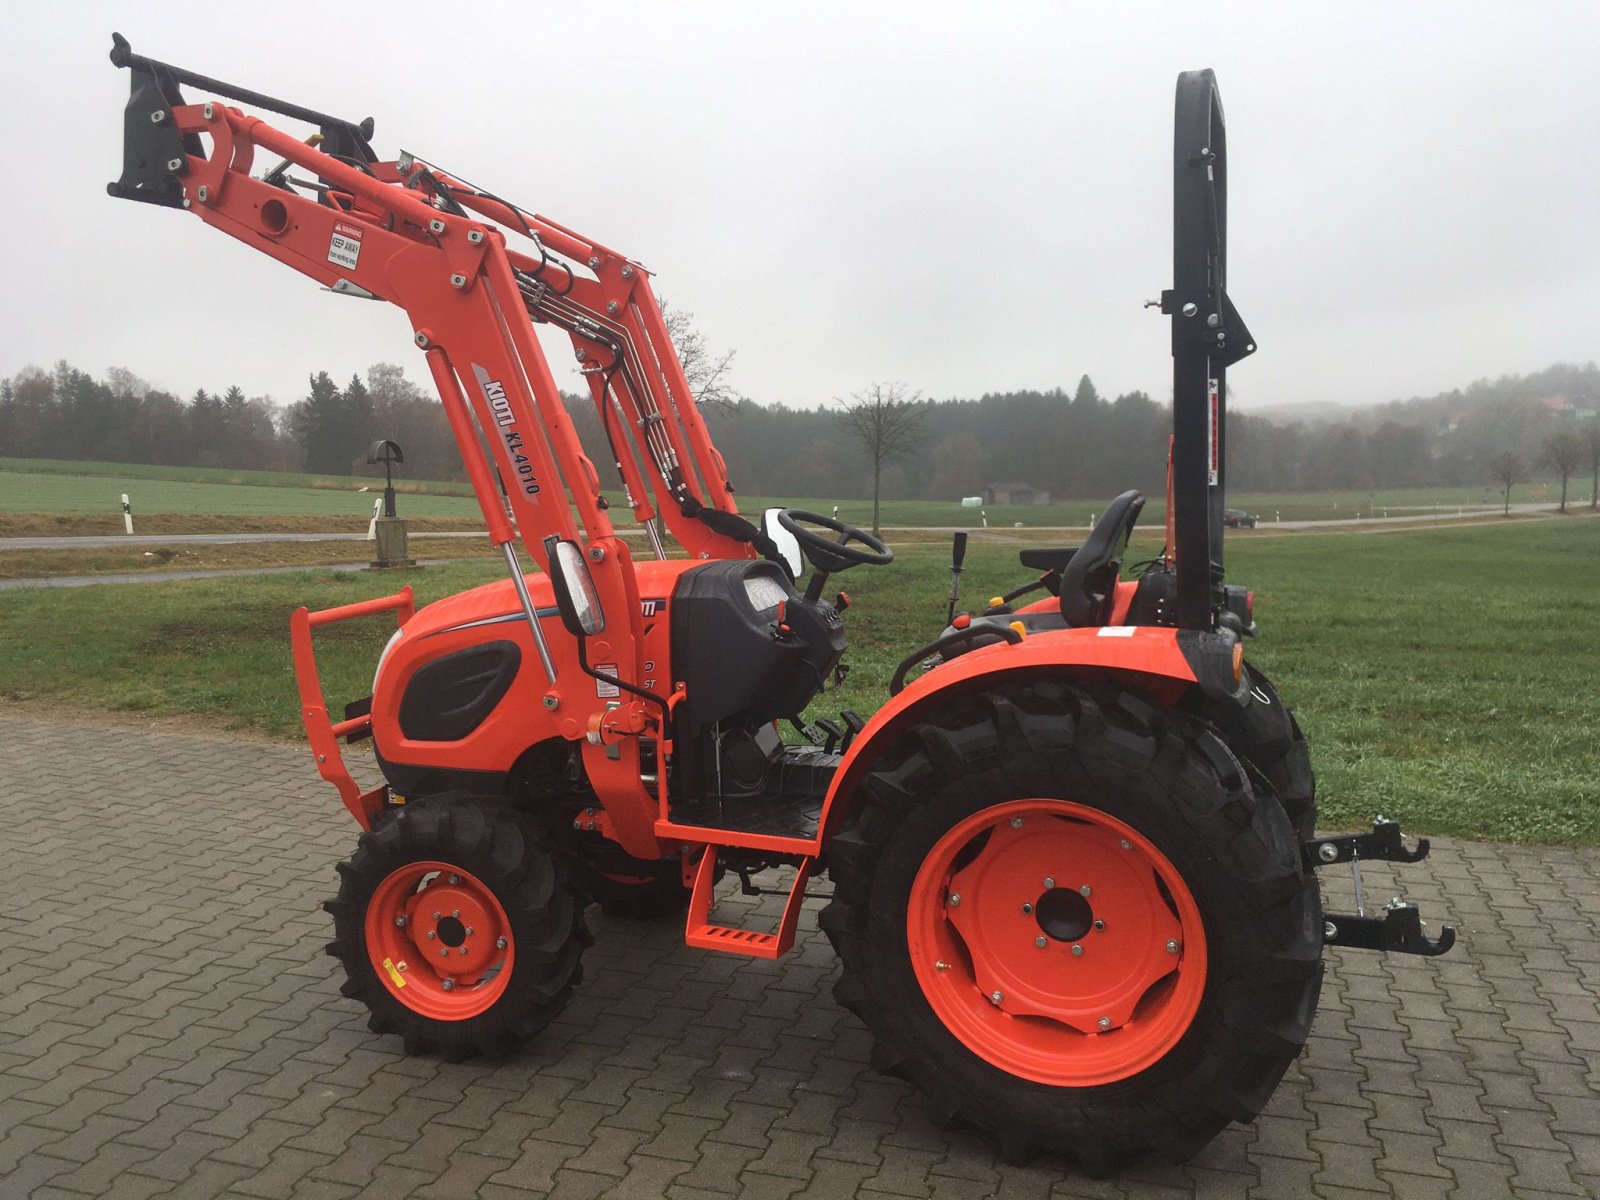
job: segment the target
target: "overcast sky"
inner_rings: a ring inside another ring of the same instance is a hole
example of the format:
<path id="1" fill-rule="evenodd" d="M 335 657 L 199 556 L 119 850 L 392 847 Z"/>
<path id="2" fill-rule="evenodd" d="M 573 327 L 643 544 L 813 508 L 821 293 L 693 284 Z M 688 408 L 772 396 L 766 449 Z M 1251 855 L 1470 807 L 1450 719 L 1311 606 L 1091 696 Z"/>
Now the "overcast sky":
<path id="1" fill-rule="evenodd" d="M 103 185 L 117 176 L 128 77 L 106 59 L 113 27 L 139 52 L 353 119 L 373 115 L 383 158 L 403 147 L 631 255 L 655 271 L 657 291 L 690 312 L 714 349 L 737 349 L 733 385 L 760 402 L 814 406 L 878 380 L 901 380 L 935 397 L 1072 385 L 1086 371 L 1107 396 L 1140 387 L 1164 399 L 1171 380 L 1164 319 L 1140 306 L 1170 284 L 1172 93 L 1178 70 L 1215 67 L 1228 115 L 1231 181 L 1230 292 L 1262 349 L 1229 375 L 1241 406 L 1369 403 L 1600 356 L 1600 5 L 1587 3 L 819 4 L 524 3 L 465 7 L 396 1 L 379 5 L 7 4 L 0 53 L 1 376 L 63 358 L 95 374 L 120 365 L 169 390 L 240 386 L 286 403 L 304 395 L 307 372 L 325 368 L 341 379 L 380 360 L 427 378 L 399 309 L 340 298 L 182 213 L 109 199 Z"/>

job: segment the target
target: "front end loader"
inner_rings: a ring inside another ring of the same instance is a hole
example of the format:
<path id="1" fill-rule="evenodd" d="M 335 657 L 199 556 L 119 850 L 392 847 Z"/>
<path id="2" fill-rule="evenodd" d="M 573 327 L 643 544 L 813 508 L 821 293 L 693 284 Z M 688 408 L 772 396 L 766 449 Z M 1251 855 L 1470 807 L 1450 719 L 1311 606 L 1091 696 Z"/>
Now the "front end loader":
<path id="1" fill-rule="evenodd" d="M 1022 552 L 1037 577 L 983 612 L 962 615 L 901 665 L 887 703 L 869 719 L 802 717 L 841 669 L 848 599 L 831 576 L 893 561 L 881 540 L 831 517 L 787 508 L 756 524 L 742 516 L 639 263 L 417 155 L 377 156 L 372 120 L 348 121 L 135 54 L 119 35 L 111 58 L 131 73 L 123 172 L 111 195 L 182 210 L 343 296 L 390 301 L 408 314 L 507 577 L 416 610 L 410 592 L 292 617 L 290 637 L 313 759 L 362 830 L 328 908 L 346 993 L 412 1052 L 501 1055 L 539 1034 L 575 993 L 591 903 L 623 916 L 682 914 L 691 946 L 775 959 L 792 945 L 809 885 L 832 882 L 820 923 L 843 961 L 836 994 L 874 1033 L 874 1065 L 917 1082 L 939 1120 L 986 1130 L 1012 1158 L 1054 1152 L 1101 1174 L 1150 1152 L 1182 1160 L 1229 1123 L 1259 1114 L 1311 1029 L 1327 945 L 1443 954 L 1454 933 L 1426 939 L 1415 907 L 1394 905 L 1380 916 L 1323 913 L 1314 869 L 1337 862 L 1416 859 L 1389 821 L 1364 834 L 1318 838 L 1309 754 L 1292 714 L 1243 651 L 1254 626 L 1248 593 L 1223 581 L 1226 369 L 1256 349 L 1226 290 L 1226 130 L 1212 73 L 1180 75 L 1176 103 L 1174 281 L 1160 303 L 1172 323 L 1174 417 L 1167 549 L 1140 578 L 1121 579 L 1125 547 L 1144 500 L 1129 492 L 1110 506 L 1082 545 Z M 585 377 L 643 554 L 620 535 L 534 331 L 540 324 L 566 333 Z M 337 621 L 393 617 L 370 695 L 331 715 L 317 673 L 314 631 Z M 713 913 L 719 878 L 787 867 L 784 912 L 772 931 L 720 925 Z M 343 746 L 369 737 L 383 782 L 363 789 L 344 762 Z M 246 108 L 310 124 L 311 136 L 286 134 Z"/>

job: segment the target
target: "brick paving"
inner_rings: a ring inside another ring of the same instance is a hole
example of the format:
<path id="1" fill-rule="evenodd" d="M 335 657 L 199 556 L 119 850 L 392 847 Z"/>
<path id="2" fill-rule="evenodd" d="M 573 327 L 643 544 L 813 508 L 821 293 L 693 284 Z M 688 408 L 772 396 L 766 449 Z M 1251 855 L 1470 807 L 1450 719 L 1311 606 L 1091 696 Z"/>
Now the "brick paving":
<path id="1" fill-rule="evenodd" d="M 1112 1181 L 1092 1182 L 1052 1162 L 1007 1166 L 978 1138 L 936 1130 L 917 1092 L 869 1070 L 866 1031 L 830 999 L 836 961 L 810 919 L 787 959 L 766 964 L 685 949 L 678 926 L 594 921 L 598 935 L 577 1000 L 534 1045 L 510 1062 L 454 1064 L 403 1055 L 396 1040 L 368 1034 L 360 1006 L 339 996 L 335 962 L 321 954 L 331 923 L 319 909 L 356 830 L 301 750 L 196 736 L 64 724 L 0 715 L 0 814 L 0 1197 L 437 1197 L 631 1197 L 673 1200 L 730 1197 L 1006 1197 L 1474 1198 L 1595 1196 L 1600 1180 L 1600 853 L 1447 842 L 1424 864 L 1393 873 L 1429 916 L 1453 918 L 1462 942 L 1439 961 L 1335 951 L 1309 1048 L 1254 1126 L 1230 1128 L 1188 1167 L 1145 1164 Z M 1385 868 L 1367 868 L 1369 898 L 1396 891 Z M 1342 872 L 1328 881 L 1331 906 L 1348 906 Z"/>

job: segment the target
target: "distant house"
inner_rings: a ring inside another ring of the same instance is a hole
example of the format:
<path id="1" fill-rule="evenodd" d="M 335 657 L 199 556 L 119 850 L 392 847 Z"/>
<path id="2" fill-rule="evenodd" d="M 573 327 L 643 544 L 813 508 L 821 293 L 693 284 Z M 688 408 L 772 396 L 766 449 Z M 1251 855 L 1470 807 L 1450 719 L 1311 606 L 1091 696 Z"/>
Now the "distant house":
<path id="1" fill-rule="evenodd" d="M 1050 493 L 1022 482 L 986 484 L 984 490 L 984 499 L 986 503 L 1000 505 L 1046 505 L 1050 503 Z"/>

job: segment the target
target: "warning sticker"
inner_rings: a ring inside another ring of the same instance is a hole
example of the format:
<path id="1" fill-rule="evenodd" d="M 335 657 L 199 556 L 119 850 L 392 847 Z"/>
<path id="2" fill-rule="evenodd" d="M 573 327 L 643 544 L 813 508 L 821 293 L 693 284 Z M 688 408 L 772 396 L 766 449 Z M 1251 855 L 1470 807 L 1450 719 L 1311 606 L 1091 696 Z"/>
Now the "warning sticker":
<path id="1" fill-rule="evenodd" d="M 596 692 L 597 698 L 620 698 L 620 690 L 616 684 L 596 679 Z M 618 664 L 612 663 L 595 664 L 594 671 L 615 678 L 619 669 Z"/>
<path id="2" fill-rule="evenodd" d="M 404 988 L 406 985 L 406 981 L 401 973 L 390 958 L 385 958 L 382 964 L 390 979 L 396 988 Z"/>
<path id="3" fill-rule="evenodd" d="M 327 258 L 330 263 L 348 270 L 357 269 L 362 244 L 363 230 L 360 226 L 335 220 L 328 250 Z"/>

